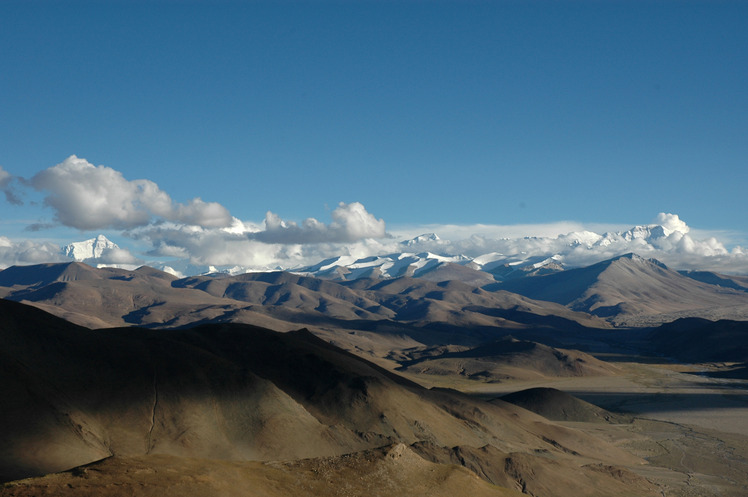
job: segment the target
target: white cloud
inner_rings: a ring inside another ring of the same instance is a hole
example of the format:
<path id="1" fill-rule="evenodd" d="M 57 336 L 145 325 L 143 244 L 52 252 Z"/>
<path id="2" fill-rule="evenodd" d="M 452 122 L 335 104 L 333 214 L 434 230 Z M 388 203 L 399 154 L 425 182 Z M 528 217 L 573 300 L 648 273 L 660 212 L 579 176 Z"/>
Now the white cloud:
<path id="1" fill-rule="evenodd" d="M 665 213 L 659 213 L 655 221 L 656 224 L 661 226 L 666 229 L 666 233 L 679 232 L 686 235 L 690 230 L 686 223 L 681 220 L 677 214 Z"/>
<path id="2" fill-rule="evenodd" d="M 475 236 L 487 239 L 522 238 L 527 237 L 554 237 L 562 234 L 584 230 L 586 226 L 581 223 L 570 221 L 558 221 L 560 222 L 537 224 L 499 225 L 485 224 L 467 224 L 463 225 L 447 224 L 403 225 L 390 225 L 390 231 L 396 238 L 409 239 L 424 233 L 436 233 L 440 237 L 447 240 L 463 240 Z M 615 226 L 608 226 L 607 229 L 615 229 Z"/>
<path id="3" fill-rule="evenodd" d="M 0 268 L 5 268 L 15 265 L 26 265 L 53 262 L 61 262 L 70 260 L 63 256 L 60 250 L 60 246 L 49 242 L 37 242 L 29 240 L 15 241 L 0 235 Z"/>
<path id="4" fill-rule="evenodd" d="M 224 228 L 206 228 L 169 222 L 139 227 L 128 231 L 124 234 L 136 240 L 147 242 L 152 248 L 148 253 L 149 257 L 186 259 L 191 266 L 239 266 L 255 269 L 291 268 L 315 263 L 334 254 L 353 255 L 363 257 L 372 253 L 396 249 L 397 242 L 386 237 L 384 221 L 378 220 L 359 203 L 346 204 L 342 203 L 332 212 L 332 223 L 326 224 L 312 218 L 305 220 L 301 225 L 285 220 L 270 212 L 266 216 L 264 225 L 233 219 L 231 226 Z"/>
<path id="5" fill-rule="evenodd" d="M 124 248 L 117 247 L 115 248 L 108 248 L 104 250 L 99 258 L 97 258 L 96 263 L 100 264 L 123 265 L 138 265 L 143 263 L 128 250 Z"/>
<path id="6" fill-rule="evenodd" d="M 265 218 L 264 230 L 248 234 L 250 238 L 267 243 L 292 244 L 337 243 L 353 242 L 364 239 L 387 237 L 384 220 L 378 219 L 366 210 L 362 203 L 356 202 L 348 204 L 340 202 L 338 206 L 332 213 L 333 221 L 328 225 L 313 218 L 308 218 L 300 225 L 292 221 L 285 221 L 276 214 L 268 211 Z"/>
<path id="7" fill-rule="evenodd" d="M 188 204 L 177 204 L 174 208 L 174 213 L 170 216 L 162 216 L 168 219 L 181 221 L 187 224 L 196 225 L 204 227 L 225 227 L 230 225 L 233 219 L 229 214 L 228 210 L 220 204 L 215 202 L 204 202 L 201 198 L 196 198 L 191 200 Z"/>
<path id="8" fill-rule="evenodd" d="M 169 257 L 184 258 L 194 265 L 230 266 L 238 265 L 263 268 L 282 258 L 278 246 L 248 239 L 245 234 L 231 232 L 227 230 L 204 228 L 173 223 L 164 223 L 159 225 L 152 225 L 130 231 L 126 234 L 134 239 L 147 242 L 153 247 L 148 253 L 149 256 L 160 258 Z"/>
<path id="9" fill-rule="evenodd" d="M 348 204 L 340 202 L 339 205 L 332 213 L 333 222 L 330 226 L 330 231 L 337 234 L 342 239 L 339 241 L 353 241 L 368 238 L 382 238 L 386 236 L 385 227 L 385 223 L 383 219 L 376 219 L 374 215 L 370 214 L 361 203 L 355 202 Z"/>
<path id="10" fill-rule="evenodd" d="M 98 230 L 107 228 L 124 229 L 147 225 L 157 218 L 210 227 L 228 226 L 232 219 L 227 210 L 219 204 L 205 202 L 197 197 L 185 205 L 174 203 L 168 194 L 160 189 L 157 184 L 149 180 L 127 180 L 120 172 L 105 166 L 96 166 L 73 155 L 62 162 L 35 175 L 30 182 L 35 189 L 46 192 L 45 204 L 55 209 L 55 219 L 64 225 L 82 230 Z"/>

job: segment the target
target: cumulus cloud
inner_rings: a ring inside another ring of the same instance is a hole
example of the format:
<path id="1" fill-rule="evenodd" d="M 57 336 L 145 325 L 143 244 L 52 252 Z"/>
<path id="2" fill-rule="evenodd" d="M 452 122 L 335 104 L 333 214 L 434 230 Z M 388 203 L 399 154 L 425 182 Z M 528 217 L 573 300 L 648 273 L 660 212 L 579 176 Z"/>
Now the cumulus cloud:
<path id="1" fill-rule="evenodd" d="M 677 214 L 665 213 L 659 213 L 654 222 L 666 229 L 666 233 L 681 232 L 679 233 L 685 234 L 690 231 L 690 227 L 685 222 L 681 220 Z"/>
<path id="2" fill-rule="evenodd" d="M 272 245 L 248 239 L 245 234 L 232 232 L 224 229 L 212 229 L 174 223 L 163 223 L 158 225 L 152 225 L 129 231 L 127 235 L 136 240 L 147 242 L 152 248 L 147 252 L 150 257 L 186 259 L 192 265 L 232 266 L 238 265 L 263 268 L 281 259 L 278 248 Z"/>
<path id="3" fill-rule="evenodd" d="M 110 248 L 104 249 L 100 257 L 96 259 L 96 263 L 100 264 L 117 265 L 137 265 L 142 264 L 142 261 L 133 255 L 128 249 L 117 247 L 115 248 Z"/>
<path id="4" fill-rule="evenodd" d="M 276 214 L 268 211 L 264 223 L 264 230 L 248 234 L 251 239 L 268 243 L 287 244 L 342 243 L 371 238 L 373 239 L 386 237 L 385 222 L 368 212 L 361 203 L 355 202 L 348 204 L 341 202 L 331 215 L 333 220 L 330 224 L 325 224 L 314 218 L 308 218 L 300 225 L 292 221 L 285 221 Z"/>
<path id="5" fill-rule="evenodd" d="M 96 166 L 74 155 L 62 162 L 35 175 L 31 180 L 31 185 L 37 190 L 46 192 L 45 204 L 55 209 L 55 219 L 63 225 L 83 230 L 98 230 L 107 228 L 126 229 L 149 224 L 156 218 L 209 227 L 227 226 L 233 221 L 228 211 L 218 203 L 201 201 L 198 197 L 187 204 L 176 203 L 155 183 L 147 179 L 128 180 L 117 170 L 104 166 Z"/>
<path id="6" fill-rule="evenodd" d="M 359 203 L 341 204 L 332 213 L 332 220 L 328 225 L 310 217 L 301 224 L 283 220 L 270 211 L 262 225 L 235 219 L 230 227 L 222 228 L 206 228 L 169 222 L 132 229 L 125 233 L 129 237 L 150 244 L 152 248 L 148 253 L 150 257 L 185 259 L 193 266 L 238 266 L 253 269 L 293 268 L 316 263 L 333 255 L 348 255 L 360 257 L 395 249 L 398 243 L 387 236 L 383 219 L 377 219 Z"/>
<path id="7" fill-rule="evenodd" d="M 56 223 L 84 231 L 119 230 L 122 235 L 145 244 L 144 253 L 152 258 L 181 259 L 195 265 L 227 266 L 232 265 L 259 268 L 292 267 L 317 261 L 311 258 L 326 257 L 331 251 L 346 252 L 344 245 L 356 246 L 355 252 L 360 254 L 362 245 L 375 245 L 373 240 L 387 238 L 384 220 L 376 218 L 359 202 L 341 203 L 331 212 L 331 221 L 326 223 L 310 217 L 300 223 L 283 219 L 269 210 L 262 223 L 243 221 L 231 216 L 222 205 L 196 198 L 186 203 L 177 203 L 155 183 L 146 179 L 128 180 L 117 170 L 104 166 L 95 166 L 86 160 L 73 155 L 64 161 L 33 176 L 27 183 L 45 195 L 44 204 L 53 209 Z M 96 263 L 119 264 L 133 263 L 138 259 L 127 251 L 111 251 L 98 257 Z M 32 232 L 51 227 L 48 223 L 37 223 L 26 228 Z"/>

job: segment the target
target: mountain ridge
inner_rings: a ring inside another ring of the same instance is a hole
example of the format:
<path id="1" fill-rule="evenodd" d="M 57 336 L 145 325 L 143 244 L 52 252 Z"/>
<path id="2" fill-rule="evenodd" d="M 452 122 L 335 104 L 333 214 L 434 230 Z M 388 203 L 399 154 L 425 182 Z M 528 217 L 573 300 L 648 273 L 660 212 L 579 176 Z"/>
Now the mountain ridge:
<path id="1" fill-rule="evenodd" d="M 312 276 L 337 280 L 349 280 L 361 277 L 389 278 L 403 276 L 425 277 L 432 270 L 444 265 L 458 265 L 478 272 L 463 271 L 451 277 L 473 282 L 478 287 L 487 277 L 500 281 L 577 268 L 631 251 L 665 257 L 669 261 L 681 254 L 730 255 L 729 251 L 713 239 L 702 241 L 693 240 L 689 235 L 690 229 L 675 216 L 661 215 L 658 221 L 663 224 L 638 225 L 622 231 L 609 231 L 601 234 L 590 231 L 574 231 L 556 236 L 490 239 L 479 236 L 473 242 L 444 240 L 434 233 L 425 233 L 409 239 L 383 244 L 355 256 L 341 246 L 341 253 L 315 262 L 306 258 L 284 263 L 272 262 L 250 266 L 235 263 L 216 266 L 178 259 L 167 262 L 152 262 L 148 264 L 181 277 L 216 272 L 223 272 L 234 275 L 249 272 L 261 272 L 278 270 L 307 273 Z M 94 238 L 61 247 L 61 255 L 96 266 L 108 266 L 134 269 L 137 258 L 100 234 Z"/>
<path id="2" fill-rule="evenodd" d="M 63 313 L 75 322 L 96 327 L 134 325 L 157 326 L 183 326 L 191 323 L 238 319 L 285 330 L 295 325 L 349 322 L 360 320 L 387 321 L 419 326 L 437 322 L 466 327 L 521 328 L 527 324 L 546 326 L 559 318 L 587 327 L 632 326 L 649 326 L 683 317 L 748 319 L 748 292 L 738 289 L 741 279 L 715 279 L 732 283 L 732 287 L 703 282 L 672 270 L 655 259 L 646 259 L 631 253 L 585 267 L 481 285 L 450 278 L 449 266 L 441 266 L 430 273 L 447 279 L 402 276 L 397 278 L 357 278 L 349 281 L 318 278 L 306 274 L 279 271 L 230 275 L 223 273 L 182 278 L 145 266 L 133 271 L 115 268 L 96 268 L 77 262 L 10 267 L 0 272 L 0 297 L 26 301 L 53 312 Z"/>
<path id="3" fill-rule="evenodd" d="M 637 325 L 636 316 L 643 317 L 639 322 L 647 325 L 658 324 L 656 316 L 663 316 L 666 321 L 670 316 L 703 315 L 716 315 L 720 312 L 748 317 L 745 306 L 748 302 L 745 292 L 704 283 L 672 270 L 655 259 L 649 259 L 630 253 L 582 268 L 571 269 L 563 272 L 527 279 L 509 281 L 491 285 L 487 288 L 494 290 L 499 288 L 524 295 L 535 299 L 556 302 L 576 311 L 588 312 L 602 318 L 608 318 L 618 325 Z"/>

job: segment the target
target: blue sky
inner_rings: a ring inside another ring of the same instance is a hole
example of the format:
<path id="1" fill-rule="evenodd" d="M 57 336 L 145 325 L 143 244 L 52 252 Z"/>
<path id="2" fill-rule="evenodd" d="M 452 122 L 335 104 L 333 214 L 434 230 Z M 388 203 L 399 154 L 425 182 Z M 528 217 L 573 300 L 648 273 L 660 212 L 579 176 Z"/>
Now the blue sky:
<path id="1" fill-rule="evenodd" d="M 0 237 L 75 241 L 97 232 L 134 241 L 137 237 L 116 222 L 85 230 L 61 221 L 59 209 L 41 203 L 51 192 L 24 182 L 74 155 L 118 172 L 127 180 L 148 179 L 180 206 L 197 198 L 223 206 L 234 218 L 261 225 L 268 211 L 299 224 L 311 217 L 328 224 L 339 203 L 359 203 L 390 232 L 402 226 L 547 225 L 567 221 L 583 226 L 648 224 L 661 212 L 675 213 L 697 231 L 720 235 L 728 249 L 747 242 L 748 128 L 748 2 L 613 2 L 425 2 L 341 2 L 10 1 L 0 3 L 0 162 L 8 187 L 24 204 L 0 203 Z M 185 221 L 172 212 L 155 220 Z M 24 231 L 28 225 L 47 226 L 44 230 Z"/>

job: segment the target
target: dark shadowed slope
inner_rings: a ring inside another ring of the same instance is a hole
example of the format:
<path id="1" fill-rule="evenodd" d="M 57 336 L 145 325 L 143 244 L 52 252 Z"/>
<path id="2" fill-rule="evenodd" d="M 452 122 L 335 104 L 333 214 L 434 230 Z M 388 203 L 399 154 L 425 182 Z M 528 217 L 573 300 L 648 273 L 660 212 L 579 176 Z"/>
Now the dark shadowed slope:
<path id="1" fill-rule="evenodd" d="M 532 388 L 502 396 L 501 400 L 514 404 L 536 413 L 550 420 L 561 421 L 604 423 L 602 422 L 614 423 L 631 422 L 632 417 L 611 412 L 577 398 L 565 392 L 552 388 Z"/>
<path id="2" fill-rule="evenodd" d="M 9 406 L 0 411 L 0 476 L 5 480 L 62 470 L 111 456 L 133 458 L 155 454 L 216 460 L 291 460 L 336 456 L 391 444 L 425 442 L 441 447 L 493 447 L 505 454 L 541 451 L 561 464 L 580 464 L 592 461 L 635 465 L 642 461 L 591 436 L 553 424 L 508 403 L 486 403 L 450 390 L 427 390 L 333 346 L 304 331 L 280 333 L 246 325 L 206 325 L 187 330 L 152 330 L 124 328 L 93 331 L 71 324 L 23 304 L 0 300 L 0 383 Z"/>
<path id="3" fill-rule="evenodd" d="M 113 454 L 128 455 L 158 452 L 198 457 L 238 458 L 293 457 L 316 455 L 315 450 L 340 451 L 343 446 L 353 450 L 361 445 L 355 436 L 323 426 L 295 401 L 272 384 L 239 365 L 186 342 L 183 336 L 137 329 L 93 331 L 77 327 L 34 309 L 7 301 L 0 301 L 2 372 L 1 384 L 11 403 L 0 414 L 2 430 L 2 475 L 5 479 L 67 468 Z M 297 439 L 298 443 L 277 443 L 276 430 Z M 247 328 L 247 340 L 255 329 Z"/>
<path id="4" fill-rule="evenodd" d="M 679 360 L 691 362 L 709 362 L 713 361 L 734 362 L 748 362 L 748 321 L 732 321 L 728 320 L 712 321 L 696 318 L 687 318 L 665 324 L 653 330 L 649 337 L 652 344 L 659 353 Z"/>
<path id="5" fill-rule="evenodd" d="M 549 377 L 588 376 L 604 376 L 620 373 L 616 367 L 579 351 L 559 349 L 529 341 L 506 337 L 500 340 L 465 350 L 454 351 L 446 350 L 442 353 L 425 355 L 401 362 L 402 366 L 397 370 L 417 374 L 452 376 L 459 376 L 480 381 L 491 382 L 513 379 L 527 379 Z"/>
<path id="6" fill-rule="evenodd" d="M 709 271 L 689 270 L 691 271 L 679 271 L 683 275 L 701 282 L 742 291 L 748 292 L 748 276 L 725 275 Z"/>

